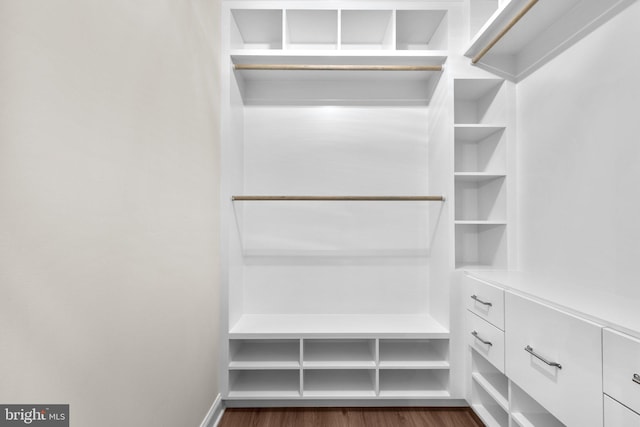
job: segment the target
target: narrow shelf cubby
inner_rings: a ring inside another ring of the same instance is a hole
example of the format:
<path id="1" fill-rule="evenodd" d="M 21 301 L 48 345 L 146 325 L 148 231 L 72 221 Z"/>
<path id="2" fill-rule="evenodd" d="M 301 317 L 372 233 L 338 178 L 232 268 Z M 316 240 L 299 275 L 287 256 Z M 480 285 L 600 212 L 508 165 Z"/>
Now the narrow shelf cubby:
<path id="1" fill-rule="evenodd" d="M 471 404 L 474 411 L 487 426 L 504 427 L 509 427 L 509 413 L 495 402 L 492 397 L 488 394 L 484 388 L 474 381 L 472 384 L 471 395 Z"/>
<path id="2" fill-rule="evenodd" d="M 456 221 L 483 221 L 504 222 L 506 219 L 506 193 L 505 174 L 500 175 L 488 173 L 455 173 L 455 217 Z"/>
<path id="3" fill-rule="evenodd" d="M 300 367 L 300 341 L 296 339 L 288 340 L 230 340 L 229 345 L 229 369 L 248 369 L 252 368 L 261 369 L 274 369 L 281 368 L 294 369 Z"/>
<path id="4" fill-rule="evenodd" d="M 375 340 L 371 339 L 339 339 L 335 340 L 327 339 L 303 339 L 303 368 L 374 368 L 376 364 L 375 355 Z"/>
<path id="5" fill-rule="evenodd" d="M 511 393 L 510 397 L 511 407 L 511 416 L 513 423 L 516 427 L 564 427 L 564 424 L 546 410 L 531 397 L 514 383 L 511 381 L 510 386 Z"/>
<path id="6" fill-rule="evenodd" d="M 472 349 L 472 379 L 475 384 L 483 389 L 495 402 L 499 406 L 505 411 L 509 411 L 509 391 L 508 378 L 495 367 L 480 354 Z"/>
<path id="7" fill-rule="evenodd" d="M 449 375 L 449 370 L 411 369 L 380 369 L 379 374 L 379 397 L 402 398 L 445 398 L 450 396 L 448 389 Z"/>
<path id="8" fill-rule="evenodd" d="M 448 25 L 447 12 L 444 10 L 396 10 L 396 50 L 446 50 L 448 45 Z"/>
<path id="9" fill-rule="evenodd" d="M 385 50 L 394 48 L 394 30 L 393 11 L 389 10 L 341 10 L 341 41 L 340 48 L 345 49 Z"/>
<path id="10" fill-rule="evenodd" d="M 326 50 L 334 50 L 338 48 L 338 10 L 302 10 L 286 10 L 285 43 L 285 49 Z"/>
<path id="11" fill-rule="evenodd" d="M 283 15 L 283 11 L 279 9 L 254 10 L 248 9 L 233 9 L 231 12 L 233 19 L 231 19 L 231 49 L 282 49 L 283 45 L 282 35 Z"/>
<path id="12" fill-rule="evenodd" d="M 457 125 L 454 131 L 455 173 L 504 173 L 506 169 L 506 134 L 504 126 L 479 125 Z"/>
<path id="13" fill-rule="evenodd" d="M 502 125 L 506 122 L 507 116 L 507 107 L 504 80 L 500 79 L 454 79 L 454 118 L 455 124 L 479 124 Z"/>
<path id="14" fill-rule="evenodd" d="M 449 341 L 445 339 L 439 340 L 433 340 L 379 339 L 379 368 L 416 368 L 445 369 L 449 369 L 448 352 L 448 347 Z"/>
<path id="15" fill-rule="evenodd" d="M 300 370 L 233 370 L 229 371 L 229 397 L 236 398 L 291 398 L 300 396 Z"/>
<path id="16" fill-rule="evenodd" d="M 496 268 L 498 269 L 507 267 L 507 257 L 506 224 L 484 224 L 480 223 L 476 224 L 470 223 L 465 224 L 459 223 L 455 225 L 456 263 L 456 268 Z"/>
<path id="17" fill-rule="evenodd" d="M 344 397 L 376 397 L 375 378 L 375 369 L 305 369 L 303 372 L 303 396 L 308 397 L 327 397 L 331 398 Z"/>

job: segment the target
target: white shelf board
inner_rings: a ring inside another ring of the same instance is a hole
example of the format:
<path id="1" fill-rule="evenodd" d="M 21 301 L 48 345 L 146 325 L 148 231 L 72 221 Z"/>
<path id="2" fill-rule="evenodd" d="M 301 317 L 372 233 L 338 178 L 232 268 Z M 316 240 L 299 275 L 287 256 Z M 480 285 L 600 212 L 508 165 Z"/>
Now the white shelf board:
<path id="1" fill-rule="evenodd" d="M 564 427 L 564 425 L 556 419 L 551 414 L 528 413 L 526 414 L 518 412 L 515 412 L 511 414 L 513 420 L 518 426 L 523 427 L 537 427 L 541 426 L 548 427 Z"/>
<path id="2" fill-rule="evenodd" d="M 376 367 L 375 361 L 303 361 L 303 369 L 372 369 Z"/>
<path id="3" fill-rule="evenodd" d="M 519 81 L 553 58 L 633 2 L 633 0 L 572 0 L 554 1 L 542 0 L 535 4 L 529 11 L 480 61 L 477 65 L 500 76 L 515 81 Z M 529 0 L 511 0 L 498 10 L 472 41 L 465 54 L 469 59 L 475 56 L 507 25 L 512 18 L 522 10 Z"/>
<path id="4" fill-rule="evenodd" d="M 408 399 L 447 399 L 451 398 L 451 394 L 446 390 L 380 390 L 379 396 L 385 398 Z"/>
<path id="5" fill-rule="evenodd" d="M 506 177 L 506 173 L 498 172 L 500 173 L 488 172 L 457 172 L 453 174 L 455 175 L 456 181 L 477 182 L 489 180 L 502 178 Z"/>
<path id="6" fill-rule="evenodd" d="M 299 392 L 295 391 L 272 391 L 230 391 L 228 394 L 228 398 L 235 399 L 256 399 L 267 400 L 271 399 L 294 398 L 299 398 L 300 396 Z"/>
<path id="7" fill-rule="evenodd" d="M 449 331 L 429 315 L 425 314 L 404 315 L 398 314 L 362 315 L 354 314 L 245 314 L 231 327 L 229 332 L 230 338 L 348 338 L 449 338 Z"/>
<path id="8" fill-rule="evenodd" d="M 506 221 L 502 220 L 456 220 L 455 223 L 457 225 L 506 225 L 507 223 Z"/>
<path id="9" fill-rule="evenodd" d="M 497 421 L 492 415 L 483 405 L 479 404 L 473 404 L 472 407 L 474 411 L 486 426 L 491 427 L 502 427 L 502 424 Z"/>
<path id="10" fill-rule="evenodd" d="M 504 393 L 496 388 L 492 382 L 489 377 L 478 372 L 474 372 L 472 375 L 473 380 L 488 393 L 490 397 L 505 411 L 509 412 L 509 405 L 508 400 Z"/>
<path id="11" fill-rule="evenodd" d="M 324 398 L 335 399 L 358 398 L 371 398 L 376 397 L 375 390 L 337 390 L 333 391 L 327 390 L 328 391 L 318 390 L 303 390 L 303 397 L 310 398 Z"/>
<path id="12" fill-rule="evenodd" d="M 506 125 L 482 124 L 457 124 L 455 127 L 455 135 L 456 141 L 480 141 L 498 132 L 506 130 Z"/>
<path id="13" fill-rule="evenodd" d="M 376 58 L 376 63 L 380 65 L 444 65 L 449 54 L 448 50 L 381 50 L 359 49 L 337 50 L 310 50 L 264 49 L 231 49 L 229 53 L 234 63 L 255 63 L 259 59 L 266 61 L 270 58 L 276 58 L 280 60 L 270 63 L 280 63 L 283 59 L 295 60 L 304 58 L 320 60 L 329 58 L 351 64 L 356 64 L 369 58 Z"/>

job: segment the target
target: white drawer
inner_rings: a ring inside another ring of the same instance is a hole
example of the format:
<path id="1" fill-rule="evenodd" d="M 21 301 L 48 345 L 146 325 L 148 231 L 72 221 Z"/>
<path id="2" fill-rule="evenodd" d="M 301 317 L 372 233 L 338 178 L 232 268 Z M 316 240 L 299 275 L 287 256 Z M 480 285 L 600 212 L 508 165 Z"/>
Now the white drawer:
<path id="1" fill-rule="evenodd" d="M 505 354 L 504 341 L 504 332 L 471 312 L 467 310 L 467 316 L 468 342 L 470 346 L 483 356 L 501 372 L 504 373 L 504 358 Z"/>
<path id="2" fill-rule="evenodd" d="M 504 290 L 498 287 L 489 284 L 468 276 L 464 276 L 464 284 L 466 305 L 467 309 L 481 317 L 500 329 L 504 330 Z"/>
<path id="3" fill-rule="evenodd" d="M 636 413 L 619 403 L 607 396 L 604 396 L 604 427 L 636 427 L 640 426 L 640 414 Z"/>
<path id="4" fill-rule="evenodd" d="M 602 426 L 603 414 L 602 371 L 602 327 L 596 324 L 517 295 L 507 292 L 505 304 L 506 344 L 505 362 L 506 375 L 540 404 L 567 426 L 594 427 Z M 526 347 L 548 362 L 560 363 L 560 367 L 551 366 L 525 350 Z"/>
<path id="5" fill-rule="evenodd" d="M 629 336 L 609 329 L 605 329 L 603 335 L 603 387 L 605 393 L 637 412 L 640 412 L 640 377 L 637 378 L 638 383 L 633 381 L 635 375 L 640 375 L 640 341 Z"/>

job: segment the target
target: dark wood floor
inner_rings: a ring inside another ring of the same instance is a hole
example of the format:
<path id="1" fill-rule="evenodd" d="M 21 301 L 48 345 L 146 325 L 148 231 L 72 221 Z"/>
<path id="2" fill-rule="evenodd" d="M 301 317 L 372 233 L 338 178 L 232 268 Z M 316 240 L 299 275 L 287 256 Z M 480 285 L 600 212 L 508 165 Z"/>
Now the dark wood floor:
<path id="1" fill-rule="evenodd" d="M 483 427 L 483 425 L 470 408 L 227 408 L 218 427 Z"/>

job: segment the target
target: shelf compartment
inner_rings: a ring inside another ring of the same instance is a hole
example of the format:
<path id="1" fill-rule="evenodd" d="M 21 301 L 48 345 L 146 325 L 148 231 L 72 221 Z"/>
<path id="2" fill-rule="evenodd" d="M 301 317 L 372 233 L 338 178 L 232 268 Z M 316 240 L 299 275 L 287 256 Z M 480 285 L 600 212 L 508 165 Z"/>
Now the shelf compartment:
<path id="1" fill-rule="evenodd" d="M 500 79 L 454 79 L 454 118 L 455 124 L 480 124 L 501 125 L 506 122 L 507 114 L 507 109 L 506 94 L 504 80 Z"/>
<path id="2" fill-rule="evenodd" d="M 506 189 L 505 176 L 487 173 L 483 174 L 465 173 L 455 173 L 455 219 L 462 221 L 504 221 L 506 218 Z"/>
<path id="3" fill-rule="evenodd" d="M 283 11 L 279 9 L 271 10 L 260 10 L 232 9 L 231 30 L 231 49 L 282 49 L 283 45 L 282 37 Z"/>
<path id="4" fill-rule="evenodd" d="M 234 73 L 239 82 L 244 105 L 428 105 L 435 86 L 442 75 L 442 71 L 415 70 L 411 71 L 385 70 L 235 70 Z M 387 57 L 326 55 L 315 56 L 263 55 L 237 54 L 230 56 L 234 65 L 245 65 L 249 64 L 319 66 L 333 65 L 380 66 L 412 66 L 440 68 L 446 60 L 446 56 L 434 55 L 418 57 L 414 56 L 391 56 Z"/>
<path id="5" fill-rule="evenodd" d="M 521 80 L 571 46 L 633 2 L 632 0 L 566 0 L 564 1 L 539 1 L 475 64 L 493 73 L 517 82 Z M 475 58 L 507 25 L 515 17 L 527 6 L 530 0 L 512 0 L 499 9 L 472 41 L 464 56 Z"/>
<path id="6" fill-rule="evenodd" d="M 320 369 L 322 370 L 308 369 L 303 370 L 303 397 L 328 398 L 365 397 L 375 397 L 375 370 L 371 369 L 338 370 Z"/>
<path id="7" fill-rule="evenodd" d="M 324 50 L 335 50 L 338 46 L 338 10 L 286 10 L 285 49 Z"/>
<path id="8" fill-rule="evenodd" d="M 508 396 L 509 397 L 508 381 L 507 377 L 496 368 L 479 353 L 474 350 L 472 352 L 472 380 L 479 386 L 505 411 L 509 410 Z"/>
<path id="9" fill-rule="evenodd" d="M 411 369 L 380 369 L 379 376 L 379 397 L 398 398 L 449 398 L 450 394 L 448 390 L 449 374 L 449 370 Z"/>
<path id="10" fill-rule="evenodd" d="M 371 339 L 367 339 L 351 340 L 347 339 L 333 340 L 325 340 L 307 339 L 303 341 L 303 364 L 304 368 L 375 368 L 375 341 Z"/>
<path id="11" fill-rule="evenodd" d="M 403 369 L 416 368 L 445 369 L 449 369 L 448 352 L 449 340 L 416 340 L 394 339 L 381 339 L 379 342 L 379 364 L 380 368 L 399 368 Z"/>
<path id="12" fill-rule="evenodd" d="M 229 347 L 229 369 L 296 369 L 300 367 L 300 340 L 230 340 Z"/>
<path id="13" fill-rule="evenodd" d="M 448 26 L 447 12 L 444 10 L 396 10 L 396 50 L 447 50 Z"/>
<path id="14" fill-rule="evenodd" d="M 514 383 L 510 382 L 511 392 L 511 416 L 515 424 L 520 427 L 564 427 L 564 424 L 562 423 L 545 409 L 530 396 Z"/>
<path id="15" fill-rule="evenodd" d="M 341 10 L 341 49 L 386 50 L 394 49 L 394 30 L 393 11 L 389 10 Z"/>
<path id="16" fill-rule="evenodd" d="M 471 405 L 473 409 L 483 422 L 485 425 L 493 427 L 509 427 L 509 414 L 502 407 L 498 405 L 486 391 L 475 382 L 472 385 L 472 400 Z"/>
<path id="17" fill-rule="evenodd" d="M 455 172 L 488 173 L 495 171 L 505 171 L 506 167 L 506 134 L 504 126 L 479 125 L 459 125 L 455 127 Z"/>
<path id="18" fill-rule="evenodd" d="M 456 268 L 489 268 L 498 269 L 505 268 L 507 264 L 507 254 L 506 225 L 470 224 L 455 224 L 455 231 L 456 257 Z"/>
<path id="19" fill-rule="evenodd" d="M 229 372 L 229 398 L 291 398 L 300 396 L 300 370 L 233 370 Z"/>
<path id="20" fill-rule="evenodd" d="M 231 328 L 229 334 L 232 339 L 301 338 L 325 338 L 329 339 L 342 338 L 421 338 L 426 339 L 449 338 L 449 331 L 433 318 L 426 314 L 405 315 L 401 314 L 360 315 L 356 314 L 309 315 L 244 314 Z"/>

